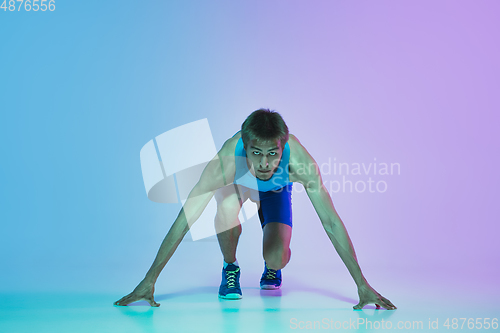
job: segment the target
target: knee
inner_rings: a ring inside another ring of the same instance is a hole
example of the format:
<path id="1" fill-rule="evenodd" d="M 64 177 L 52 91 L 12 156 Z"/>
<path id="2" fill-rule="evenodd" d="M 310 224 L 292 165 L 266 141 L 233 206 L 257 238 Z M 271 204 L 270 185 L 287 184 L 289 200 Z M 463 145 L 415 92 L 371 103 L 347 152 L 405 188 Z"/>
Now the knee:
<path id="1" fill-rule="evenodd" d="M 290 259 L 291 251 L 289 248 L 285 248 L 281 247 L 282 248 L 264 250 L 264 259 L 267 265 L 270 269 L 277 270 L 284 268 L 288 263 Z"/>
<path id="2" fill-rule="evenodd" d="M 215 225 L 218 226 L 224 227 L 227 229 L 229 229 L 240 224 L 238 216 L 239 213 L 239 209 L 232 207 L 228 208 L 224 208 L 218 207 L 215 217 Z"/>
<path id="3" fill-rule="evenodd" d="M 223 232 L 230 231 L 231 234 L 240 234 L 241 232 L 241 227 L 239 219 L 233 217 L 229 218 L 229 217 L 222 214 L 217 213 L 215 217 L 215 227 L 216 231 L 218 234 Z"/>

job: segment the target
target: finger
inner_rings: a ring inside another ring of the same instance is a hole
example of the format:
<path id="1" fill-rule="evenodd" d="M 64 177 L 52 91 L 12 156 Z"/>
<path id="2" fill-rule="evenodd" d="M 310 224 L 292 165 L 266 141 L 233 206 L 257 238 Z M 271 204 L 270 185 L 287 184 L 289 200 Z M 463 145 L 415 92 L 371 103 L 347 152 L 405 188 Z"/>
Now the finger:
<path id="1" fill-rule="evenodd" d="M 154 301 L 148 301 L 149 304 L 153 307 L 159 307 L 160 305 L 161 304 Z"/>
<path id="2" fill-rule="evenodd" d="M 388 303 L 383 301 L 379 303 L 383 306 L 381 307 L 383 307 L 388 310 L 392 310 L 395 309 L 395 306 L 391 304 L 387 304 L 390 303 L 389 301 Z"/>
<path id="3" fill-rule="evenodd" d="M 382 307 L 385 309 L 390 310 L 394 309 L 393 308 L 393 307 L 383 302 L 380 302 L 380 306 L 379 304 L 376 304 L 376 308 L 379 309 Z"/>
<path id="4" fill-rule="evenodd" d="M 384 298 L 384 301 L 387 302 L 385 303 L 389 305 L 394 309 L 396 309 L 396 306 L 391 302 L 387 299 Z"/>
<path id="5" fill-rule="evenodd" d="M 121 300 L 117 301 L 113 304 L 116 305 L 121 306 L 125 306 L 129 304 L 131 302 L 127 302 L 127 300 Z"/>
<path id="6" fill-rule="evenodd" d="M 353 309 L 357 310 L 362 309 L 365 305 L 369 304 L 367 302 L 363 301 L 364 302 L 360 301 L 358 304 L 353 307 Z"/>
<path id="7" fill-rule="evenodd" d="M 381 297 L 381 300 L 384 302 L 385 306 L 384 306 L 385 308 L 390 310 L 395 309 L 396 309 L 396 306 L 393 305 L 391 301 L 384 297 Z"/>
<path id="8" fill-rule="evenodd" d="M 153 298 L 149 298 L 148 300 L 147 298 L 148 303 L 153 307 L 159 307 L 160 305 L 160 303 L 155 302 Z"/>
<path id="9" fill-rule="evenodd" d="M 123 304 L 126 297 L 124 297 L 114 303 L 114 305 L 123 305 L 122 302 Z"/>
<path id="10" fill-rule="evenodd" d="M 132 297 L 130 294 L 123 297 L 119 300 L 114 303 L 115 305 L 124 306 L 125 306 L 133 302 Z"/>

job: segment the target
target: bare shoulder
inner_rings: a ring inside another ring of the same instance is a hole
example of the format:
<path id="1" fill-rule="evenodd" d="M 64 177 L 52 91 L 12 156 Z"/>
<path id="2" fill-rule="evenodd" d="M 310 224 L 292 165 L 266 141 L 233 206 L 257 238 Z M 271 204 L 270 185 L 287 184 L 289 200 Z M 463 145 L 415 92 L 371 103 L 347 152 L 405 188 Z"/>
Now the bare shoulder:
<path id="1" fill-rule="evenodd" d="M 225 141 L 223 145 L 219 151 L 216 157 L 219 163 L 223 177 L 224 185 L 227 185 L 233 183 L 236 171 L 235 155 L 235 151 L 238 141 L 241 137 L 241 133 L 238 131 L 235 135 Z"/>
<path id="2" fill-rule="evenodd" d="M 226 140 L 223 145 L 218 154 L 219 157 L 224 156 L 233 156 L 234 158 L 235 149 L 238 141 L 241 137 L 241 134 L 239 130 L 234 136 Z"/>
<path id="3" fill-rule="evenodd" d="M 236 168 L 235 163 L 235 148 L 239 137 L 235 134 L 234 136 L 226 140 L 221 148 L 211 161 L 207 163 L 203 172 L 197 185 L 201 191 L 213 191 L 232 183 L 234 180 Z"/>
<path id="4" fill-rule="evenodd" d="M 292 134 L 289 134 L 289 138 L 288 142 L 290 149 L 290 162 L 293 163 L 306 163 L 311 157 L 308 152 L 306 148 L 304 147 L 296 136 Z"/>
<path id="5" fill-rule="evenodd" d="M 314 177 L 318 175 L 318 170 L 317 165 L 315 161 L 304 146 L 303 146 L 295 135 L 290 134 L 288 144 L 289 142 L 290 152 L 289 167 L 290 179 L 292 182 L 296 182 L 305 183 L 309 181 L 310 177 Z"/>

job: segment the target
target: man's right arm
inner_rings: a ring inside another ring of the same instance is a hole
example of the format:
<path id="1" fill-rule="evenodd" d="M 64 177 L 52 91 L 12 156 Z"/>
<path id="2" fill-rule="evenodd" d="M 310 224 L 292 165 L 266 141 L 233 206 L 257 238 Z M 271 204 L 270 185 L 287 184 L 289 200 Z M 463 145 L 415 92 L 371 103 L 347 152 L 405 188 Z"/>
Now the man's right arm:
<path id="1" fill-rule="evenodd" d="M 126 305 L 139 300 L 145 300 L 149 302 L 151 306 L 160 306 L 154 300 L 154 286 L 159 275 L 166 264 L 172 256 L 192 224 L 198 219 L 208 204 L 217 189 L 229 184 L 234 180 L 235 169 L 234 158 L 234 150 L 235 144 L 234 137 L 226 141 L 226 142 L 218 153 L 206 166 L 198 182 L 190 193 L 184 205 L 163 241 L 152 265 L 148 271 L 145 277 L 134 290 L 133 292 L 114 303 L 116 305 Z"/>

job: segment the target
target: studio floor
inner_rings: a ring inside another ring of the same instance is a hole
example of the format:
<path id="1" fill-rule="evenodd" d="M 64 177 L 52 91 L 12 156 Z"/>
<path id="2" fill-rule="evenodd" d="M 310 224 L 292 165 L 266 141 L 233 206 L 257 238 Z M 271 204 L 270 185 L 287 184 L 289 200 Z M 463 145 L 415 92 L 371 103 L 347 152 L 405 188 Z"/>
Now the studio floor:
<path id="1" fill-rule="evenodd" d="M 335 283 L 319 279 L 314 282 L 305 275 L 297 277 L 284 274 L 284 283 L 282 289 L 277 291 L 263 291 L 258 288 L 258 279 L 254 283 L 249 279 L 242 281 L 243 300 L 234 301 L 217 299 L 218 285 L 212 281 L 195 285 L 178 283 L 166 289 L 164 285 L 157 287 L 156 301 L 162 304 L 159 308 L 152 308 L 145 302 L 138 302 L 126 307 L 112 306 L 113 302 L 123 295 L 116 293 L 55 293 L 41 292 L 0 294 L 0 333 L 35 332 L 39 333 L 70 332 L 253 332 L 324 331 L 368 332 L 375 331 L 438 332 L 500 331 L 498 324 L 500 313 L 498 285 L 490 279 L 473 285 L 471 276 L 449 282 L 446 276 L 435 276 L 411 274 L 411 279 L 400 279 L 401 270 L 385 270 L 384 274 L 391 273 L 393 280 L 376 287 L 399 308 L 393 311 L 377 310 L 372 304 L 359 311 L 352 310 L 357 301 L 352 279 L 339 279 Z"/>

